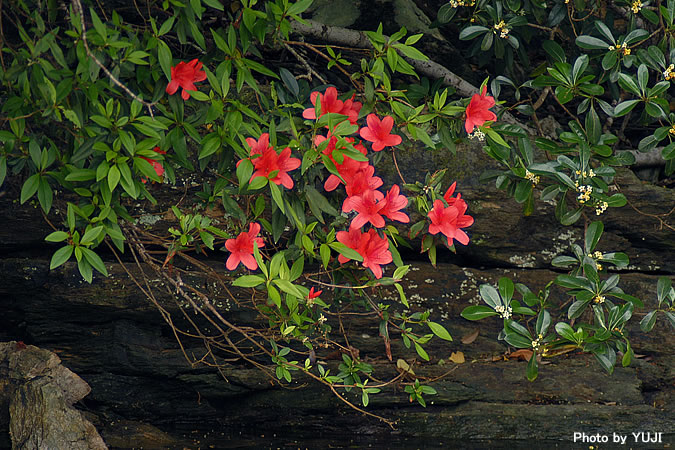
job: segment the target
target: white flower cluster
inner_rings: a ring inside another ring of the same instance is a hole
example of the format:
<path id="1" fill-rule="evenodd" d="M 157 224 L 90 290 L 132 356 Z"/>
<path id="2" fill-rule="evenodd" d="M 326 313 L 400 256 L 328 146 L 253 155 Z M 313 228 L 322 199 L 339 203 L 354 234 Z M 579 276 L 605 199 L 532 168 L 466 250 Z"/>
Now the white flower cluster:
<path id="1" fill-rule="evenodd" d="M 600 215 L 604 213 L 608 207 L 608 203 L 603 201 L 604 202 L 599 203 L 596 208 L 596 215 Z"/>
<path id="2" fill-rule="evenodd" d="M 593 169 L 589 169 L 589 171 L 583 171 L 583 172 L 579 170 L 576 171 L 576 174 L 582 176 L 583 178 L 587 178 L 589 177 L 591 178 L 596 176 L 595 171 L 594 173 Z"/>
<path id="3" fill-rule="evenodd" d="M 456 8 L 460 6 L 474 6 L 475 4 L 475 0 L 468 1 L 462 0 L 450 0 L 450 5 L 454 8 Z"/>
<path id="4" fill-rule="evenodd" d="M 526 168 L 525 178 L 529 180 L 533 185 L 533 186 L 539 183 L 540 179 L 540 177 L 535 175 L 528 170 Z"/>
<path id="5" fill-rule="evenodd" d="M 619 46 L 610 46 L 607 48 L 611 51 L 615 50 L 620 51 L 622 51 L 624 56 L 627 56 L 631 54 L 631 49 L 627 47 L 629 46 L 624 42 Z"/>
<path id="6" fill-rule="evenodd" d="M 499 313 L 501 317 L 505 319 L 509 319 L 512 315 L 512 309 L 509 305 L 509 307 L 505 307 L 501 305 L 499 305 L 495 307 L 495 311 Z"/>
<path id="7" fill-rule="evenodd" d="M 499 23 L 494 25 L 495 30 L 500 32 L 500 38 L 507 38 L 510 31 L 507 27 L 505 22 L 503 21 L 505 20 L 501 20 Z"/>
<path id="8" fill-rule="evenodd" d="M 532 347 L 535 352 L 538 350 L 541 344 L 542 338 L 543 340 L 543 335 L 540 333 L 536 339 L 532 341 Z"/>
<path id="9" fill-rule="evenodd" d="M 663 72 L 663 76 L 666 81 L 670 81 L 671 79 L 675 79 L 675 64 L 670 64 L 668 68 Z"/>
<path id="10" fill-rule="evenodd" d="M 590 200 L 591 195 L 593 187 L 589 185 L 580 185 L 582 186 L 578 186 L 578 190 L 580 193 L 578 197 L 578 201 L 583 204 L 584 203 Z"/>
<path id="11" fill-rule="evenodd" d="M 485 140 L 485 133 L 478 129 L 477 129 L 472 133 L 471 133 L 468 135 L 469 139 L 477 139 L 482 142 L 483 141 Z"/>

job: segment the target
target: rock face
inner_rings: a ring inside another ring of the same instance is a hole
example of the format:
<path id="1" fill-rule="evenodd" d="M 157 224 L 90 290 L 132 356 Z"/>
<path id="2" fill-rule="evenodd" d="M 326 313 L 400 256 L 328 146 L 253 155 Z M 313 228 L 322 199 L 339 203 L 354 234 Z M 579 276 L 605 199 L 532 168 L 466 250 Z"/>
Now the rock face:
<path id="1" fill-rule="evenodd" d="M 0 405 L 2 409 L 0 416 L 6 426 L 9 419 L 9 432 L 12 439 L 12 447 L 16 449 L 82 449 L 103 449 L 107 448 L 94 426 L 84 418 L 82 413 L 71 406 L 91 392 L 89 386 L 79 377 L 61 364 L 61 360 L 52 352 L 19 342 L 12 341 L 0 344 Z"/>
<path id="2" fill-rule="evenodd" d="M 205 353 L 201 340 L 182 338 L 182 349 L 162 316 L 110 254 L 107 258 L 108 278 L 95 275 L 92 285 L 83 282 L 72 262 L 50 272 L 49 261 L 54 249 L 42 240 L 50 231 L 36 208 L 14 205 L 20 184 L 15 182 L 0 200 L 0 296 L 3 300 L 3 313 L 0 317 L 0 342 L 21 340 L 48 350 L 28 365 L 8 366 L 12 343 L 0 348 L 0 376 L 23 370 L 20 380 L 33 370 L 49 371 L 51 378 L 35 378 L 20 387 L 9 375 L 0 377 L 4 384 L 0 415 L 2 430 L 12 430 L 15 447 L 34 448 L 44 444 L 57 428 L 48 426 L 67 419 L 88 434 L 78 439 L 71 434 L 64 440 L 95 448 L 103 446 L 77 412 L 67 407 L 87 394 L 86 385 L 58 363 L 58 358 L 91 386 L 91 392 L 78 404 L 111 447 L 177 447 L 301 445 L 323 447 L 329 444 L 388 446 L 394 445 L 419 446 L 430 441 L 467 448 L 506 446 L 520 448 L 570 442 L 575 432 L 628 435 L 640 431 L 662 432 L 663 444 L 674 443 L 675 338 L 671 327 L 661 320 L 650 334 L 642 334 L 637 327 L 641 314 L 654 307 L 657 276 L 672 275 L 675 264 L 675 234 L 655 216 L 668 212 L 675 203 L 674 191 L 640 183 L 628 169 L 620 171 L 616 182 L 634 207 L 612 208 L 602 217 L 606 228 L 598 250 L 626 252 L 632 264 L 621 272 L 621 288 L 645 301 L 645 311 L 637 311 L 628 332 L 637 357 L 628 368 L 617 367 L 613 375 L 606 375 L 589 355 L 573 354 L 544 360 L 537 380 L 530 384 L 525 377 L 526 362 L 505 358 L 507 348 L 496 339 L 501 325 L 499 320 L 465 321 L 459 314 L 465 306 L 478 303 L 478 286 L 508 276 L 537 292 L 557 276 L 549 264 L 556 255 L 569 254 L 569 244 L 583 241 L 583 223 L 564 228 L 555 222 L 551 206 L 538 201 L 533 216 L 522 217 L 520 206 L 492 186 L 479 183 L 477 176 L 492 164 L 477 147 L 460 147 L 456 156 L 432 151 L 423 155 L 396 151 L 407 182 L 420 178 L 421 173 L 448 167 L 447 186 L 455 179 L 476 223 L 468 229 L 472 242 L 454 254 L 440 252 L 438 266 L 434 268 L 412 251 L 403 256 L 414 264 L 404 283 L 413 310 L 430 310 L 455 338 L 453 342 L 431 340 L 428 350 L 433 359 L 425 364 L 395 336 L 391 339 L 394 362 L 388 362 L 375 320 L 349 320 L 350 342 L 383 378 L 397 375 L 396 358 L 406 359 L 417 375 L 431 380 L 453 370 L 431 384 L 439 394 L 427 397 L 428 408 L 409 403 L 400 385 L 372 397 L 367 411 L 398 421 L 395 432 L 381 422 L 350 410 L 322 386 L 297 376 L 289 389 L 281 387 L 261 371 L 229 356 L 219 369 L 187 364 L 184 354 L 199 360 Z M 145 266 L 141 266 L 160 306 L 186 331 L 195 314 Z M 169 227 L 167 210 L 184 192 L 154 185 L 159 204 L 138 212 L 149 229 L 160 231 Z M 218 289 L 207 288 L 221 314 L 236 324 L 252 324 L 257 317 L 248 310 L 241 309 Z M 11 398 L 17 406 L 58 406 L 59 417 L 24 415 L 8 406 Z M 388 185 L 399 181 L 385 154 L 377 172 Z M 552 313 L 559 316 L 567 299 L 555 286 L 551 291 Z M 317 359 L 335 372 L 339 361 L 331 350 L 317 352 Z M 222 254 L 201 259 L 218 273 L 225 272 Z M 449 362 L 450 353 L 462 351 L 467 361 L 461 365 Z M 140 270 L 127 255 L 126 270 L 141 280 Z M 393 290 L 381 289 L 377 302 L 396 298 Z M 198 272 L 191 281 L 205 287 L 213 283 Z M 468 345 L 460 339 L 478 331 L 478 337 Z M 0 447 L 9 443 L 9 436 L 0 436 Z"/>

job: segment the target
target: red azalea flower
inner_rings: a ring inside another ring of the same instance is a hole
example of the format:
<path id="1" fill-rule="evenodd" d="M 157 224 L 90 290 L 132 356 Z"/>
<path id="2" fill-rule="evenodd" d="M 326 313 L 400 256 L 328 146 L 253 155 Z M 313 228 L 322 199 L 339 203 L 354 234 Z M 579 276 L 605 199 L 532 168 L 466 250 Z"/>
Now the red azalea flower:
<path id="1" fill-rule="evenodd" d="M 357 124 L 359 113 L 362 107 L 362 103 L 354 100 L 354 94 L 351 99 L 345 100 L 342 111 L 340 113 L 349 117 L 349 122 L 353 125 Z"/>
<path id="2" fill-rule="evenodd" d="M 373 176 L 375 170 L 373 166 L 368 165 L 364 168 L 360 168 L 350 179 L 343 177 L 347 183 L 345 187 L 348 197 L 361 195 L 365 192 L 370 190 L 375 192 L 378 201 L 382 199 L 385 196 L 380 192 L 375 190 L 383 184 L 382 178 Z"/>
<path id="3" fill-rule="evenodd" d="M 264 247 L 264 242 L 262 238 L 257 236 L 260 230 L 260 225 L 256 223 L 250 223 L 248 232 L 242 232 L 234 239 L 228 239 L 225 243 L 226 249 L 232 254 L 227 258 L 226 266 L 228 270 L 233 270 L 238 266 L 241 261 L 249 270 L 256 270 L 258 265 L 253 255 L 254 243 L 257 243 L 258 248 Z"/>
<path id="4" fill-rule="evenodd" d="M 323 290 L 319 290 L 315 292 L 314 287 L 311 287 L 307 298 L 309 299 L 313 299 L 318 297 L 321 295 L 322 291 Z"/>
<path id="5" fill-rule="evenodd" d="M 367 234 L 369 238 L 362 254 L 364 259 L 362 263 L 363 266 L 370 269 L 378 280 L 383 274 L 381 266 L 391 263 L 393 260 L 391 253 L 389 250 L 389 243 L 387 237 L 380 237 L 374 229 L 370 229 Z"/>
<path id="6" fill-rule="evenodd" d="M 252 161 L 256 170 L 251 177 L 251 181 L 255 178 L 259 176 L 269 177 L 271 173 L 276 171 L 277 173 L 270 181 L 278 185 L 282 185 L 288 189 L 292 189 L 294 185 L 293 179 L 286 173 L 297 168 L 301 165 L 301 160 L 296 158 L 291 157 L 291 150 L 287 146 L 279 155 L 272 147 L 268 147 L 263 150 L 262 155 Z"/>
<path id="7" fill-rule="evenodd" d="M 369 222 L 374 226 L 378 228 L 383 227 L 385 223 L 380 211 L 385 206 L 383 202 L 379 202 L 374 190 L 368 190 L 361 195 L 349 197 L 343 202 L 342 212 L 349 212 L 354 210 L 358 213 L 351 223 L 350 228 L 360 228 L 364 225 Z M 380 199 L 384 196 L 380 193 Z"/>
<path id="8" fill-rule="evenodd" d="M 360 254 L 362 254 L 362 250 L 360 248 L 362 241 L 362 236 L 364 236 L 360 229 L 356 228 L 350 228 L 349 231 L 341 231 L 337 232 L 336 237 L 337 241 L 345 245 L 350 248 L 356 250 Z M 338 261 L 343 264 L 350 260 L 350 259 L 341 254 L 338 257 Z"/>
<path id="9" fill-rule="evenodd" d="M 312 104 L 316 106 L 317 95 L 320 100 L 320 117 L 327 113 L 336 113 L 343 114 L 344 104 L 342 101 L 337 99 L 337 90 L 333 87 L 328 87 L 323 95 L 316 91 L 311 93 L 310 98 Z M 316 112 L 315 108 L 308 108 L 303 111 L 303 118 L 308 119 L 316 119 Z"/>
<path id="10" fill-rule="evenodd" d="M 374 114 L 369 114 L 366 119 L 368 126 L 360 129 L 360 136 L 367 141 L 373 142 L 372 147 L 373 151 L 380 151 L 386 146 L 394 146 L 399 144 L 402 142 L 402 138 L 397 135 L 390 134 L 394 122 L 392 116 L 386 116 L 381 120 Z"/>
<path id="11" fill-rule="evenodd" d="M 246 142 L 250 148 L 250 156 L 257 155 L 263 155 L 264 151 L 271 147 L 269 144 L 269 133 L 262 133 L 258 140 L 251 138 L 246 138 Z"/>
<path id="12" fill-rule="evenodd" d="M 383 201 L 384 206 L 380 212 L 380 214 L 389 218 L 389 219 L 398 221 L 402 223 L 408 223 L 410 219 L 406 214 L 400 211 L 400 210 L 408 205 L 408 198 L 400 194 L 400 189 L 397 185 L 393 185 L 387 193 Z"/>
<path id="13" fill-rule="evenodd" d="M 166 88 L 166 92 L 170 95 L 176 93 L 179 87 L 184 88 L 181 95 L 184 100 L 188 100 L 190 97 L 189 91 L 196 91 L 197 89 L 194 83 L 205 80 L 207 76 L 204 70 L 202 70 L 202 63 L 197 60 L 199 59 L 194 59 L 188 63 L 182 62 L 171 68 L 171 79 Z"/>
<path id="14" fill-rule="evenodd" d="M 262 155 L 265 150 L 272 148 L 269 144 L 269 133 L 262 133 L 258 140 L 250 137 L 246 138 L 246 142 L 250 149 L 249 154 L 251 157 L 245 159 L 252 160 L 253 155 Z M 243 159 L 236 162 L 236 167 L 239 167 Z"/>
<path id="15" fill-rule="evenodd" d="M 448 246 L 453 246 L 453 238 L 465 246 L 470 241 L 468 236 L 461 228 L 470 226 L 475 221 L 472 217 L 464 214 L 467 208 L 466 201 L 459 199 L 453 199 L 457 201 L 453 205 L 445 207 L 441 199 L 434 201 L 433 209 L 429 211 L 428 217 L 432 220 L 429 226 L 429 233 L 436 234 L 440 232 L 446 236 L 448 240 Z"/>
<path id="16" fill-rule="evenodd" d="M 497 119 L 496 114 L 488 110 L 495 105 L 495 101 L 493 97 L 486 95 L 487 86 L 484 86 L 482 90 L 481 94 L 474 94 L 471 99 L 466 111 L 465 131 L 470 134 L 476 126 L 481 126 L 486 121 L 494 121 Z"/>
<path id="17" fill-rule="evenodd" d="M 363 233 L 357 228 L 350 228 L 349 231 L 341 231 L 337 233 L 336 237 L 338 241 L 355 250 L 363 257 L 362 266 L 369 268 L 378 279 L 382 277 L 382 270 L 381 265 L 387 264 L 393 261 L 392 255 L 388 249 L 389 245 L 388 240 L 379 236 L 375 229 L 370 229 L 367 233 Z M 338 261 L 343 264 L 350 259 L 339 254 Z"/>
<path id="18" fill-rule="evenodd" d="M 335 189 L 344 181 L 348 184 L 357 177 L 358 177 L 361 171 L 365 170 L 369 165 L 368 161 L 357 161 L 343 154 L 343 162 L 340 164 L 336 162 L 332 155 L 337 142 L 337 138 L 333 136 L 328 131 L 328 136 L 315 136 L 315 145 L 318 146 L 323 142 L 330 138 L 328 146 L 324 149 L 322 153 L 327 155 L 331 161 L 335 164 L 336 168 L 342 179 L 333 174 L 329 175 L 324 184 L 324 188 L 329 192 Z M 368 154 L 366 148 L 360 144 L 355 144 L 353 147 L 364 155 Z M 353 138 L 345 138 L 348 142 L 353 143 Z M 373 188 L 380 187 L 378 185 Z"/>

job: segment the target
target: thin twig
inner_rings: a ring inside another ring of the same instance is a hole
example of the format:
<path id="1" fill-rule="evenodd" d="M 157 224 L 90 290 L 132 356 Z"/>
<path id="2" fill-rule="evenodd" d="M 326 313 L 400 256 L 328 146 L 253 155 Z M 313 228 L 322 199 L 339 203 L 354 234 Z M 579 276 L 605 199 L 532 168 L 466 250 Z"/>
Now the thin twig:
<path id="1" fill-rule="evenodd" d="M 124 84 L 117 79 L 110 71 L 93 53 L 89 47 L 86 35 L 86 28 L 84 18 L 84 14 L 80 0 L 73 0 L 73 7 L 74 5 L 76 14 L 80 15 L 80 20 L 82 31 L 81 35 L 84 47 L 87 54 L 106 74 L 111 81 L 122 89 L 135 100 L 146 106 L 150 116 L 154 118 L 154 114 L 152 108 L 156 102 L 151 103 L 147 102 L 134 93 Z"/>
<path id="2" fill-rule="evenodd" d="M 324 78 L 312 68 L 306 60 L 288 44 L 284 42 L 283 45 L 289 52 L 295 56 L 298 61 L 302 64 L 309 73 L 311 79 L 311 75 L 315 76 L 318 79 L 324 84 L 328 84 L 325 78 Z"/>

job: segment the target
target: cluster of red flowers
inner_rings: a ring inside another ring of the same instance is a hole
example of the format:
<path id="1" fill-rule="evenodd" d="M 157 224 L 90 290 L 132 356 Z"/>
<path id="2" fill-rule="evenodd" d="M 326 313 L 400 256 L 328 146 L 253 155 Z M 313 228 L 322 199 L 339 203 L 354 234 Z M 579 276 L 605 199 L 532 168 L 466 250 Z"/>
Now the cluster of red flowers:
<path id="1" fill-rule="evenodd" d="M 334 164 L 340 177 L 332 174 L 325 180 L 324 187 L 328 192 L 334 190 L 344 181 L 347 196 L 342 205 L 342 212 L 356 212 L 356 216 L 352 219 L 349 231 L 339 231 L 336 236 L 338 241 L 359 253 L 363 259 L 362 265 L 372 271 L 376 278 L 382 278 L 382 265 L 392 262 L 388 239 L 379 235 L 375 228 L 371 228 L 365 232 L 361 230 L 367 224 L 379 229 L 385 226 L 385 217 L 404 223 L 410 222 L 408 216 L 400 210 L 407 206 L 409 200 L 400 193 L 400 187 L 393 185 L 385 195 L 377 189 L 383 185 L 381 178 L 374 176 L 375 168 L 367 161 L 358 161 L 343 154 L 341 164 L 332 156 L 336 150 L 345 150 L 336 147 L 338 140 L 329 130 L 326 136 L 317 136 L 314 144 L 318 146 L 325 141 L 329 141 L 323 152 Z M 316 119 L 316 104 L 319 97 L 320 109 L 320 117 L 326 113 L 338 113 L 348 116 L 350 123 L 355 124 L 362 105 L 352 99 L 343 102 L 337 99 L 337 90 L 330 86 L 324 94 L 314 92 L 310 97 L 315 108 L 309 108 L 304 111 L 303 118 Z M 381 151 L 384 147 L 399 145 L 402 141 L 401 137 L 391 133 L 393 126 L 393 117 L 387 116 L 381 120 L 374 114 L 369 114 L 366 119 L 367 125 L 359 130 L 359 134 L 364 141 L 371 142 L 373 151 Z M 362 143 L 357 143 L 352 137 L 344 140 L 365 156 L 368 150 Z M 340 254 L 338 260 L 342 263 L 348 262 L 348 258 Z"/>
<path id="2" fill-rule="evenodd" d="M 466 245 L 469 241 L 469 237 L 461 228 L 467 227 L 473 224 L 474 220 L 471 216 L 465 215 L 467 208 L 466 202 L 461 198 L 461 194 L 457 193 L 457 197 L 452 197 L 456 186 L 455 181 L 446 192 L 443 197 L 448 206 L 446 207 L 440 199 L 435 200 L 433 206 L 428 215 L 431 221 L 428 232 L 435 235 L 439 232 L 445 235 L 448 241 L 448 246 L 452 246 L 454 238 L 462 244 Z"/>
<path id="3" fill-rule="evenodd" d="M 386 236 L 381 236 L 378 230 L 385 226 L 385 218 L 407 224 L 411 219 L 401 210 L 408 205 L 408 198 L 401 194 L 399 186 L 394 184 L 385 194 L 378 189 L 383 185 L 382 179 L 374 175 L 376 169 L 367 161 L 357 161 L 342 152 L 347 149 L 337 147 L 338 142 L 345 142 L 367 156 L 366 142 L 370 142 L 373 151 L 382 151 L 385 147 L 399 145 L 402 141 L 400 136 L 391 133 L 394 121 L 389 115 L 381 119 L 374 114 L 369 114 L 366 119 L 367 125 L 358 131 L 363 141 L 358 142 L 353 138 L 345 138 L 341 141 L 329 131 L 324 136 L 318 135 L 313 143 L 317 146 L 324 145 L 323 154 L 333 162 L 340 177 L 330 174 L 323 184 L 326 191 L 333 191 L 343 183 L 347 196 L 342 205 L 342 211 L 348 213 L 354 212 L 348 231 L 339 231 L 336 236 L 337 241 L 354 250 L 363 258 L 362 266 L 372 271 L 377 279 L 383 276 L 382 266 L 391 263 L 393 259 Z M 290 189 L 295 185 L 288 172 L 301 166 L 301 160 L 290 157 L 291 151 L 288 147 L 278 154 L 269 143 L 269 135 L 265 132 L 258 139 L 248 138 L 246 142 L 250 148 L 250 160 L 255 168 L 250 181 L 259 176 L 268 177 L 269 181 Z M 463 244 L 468 244 L 469 238 L 461 228 L 471 225 L 474 219 L 465 214 L 468 206 L 459 193 L 453 198 L 455 183 L 444 194 L 444 200 L 436 200 L 428 216 L 431 221 L 429 228 L 431 234 L 443 233 L 451 246 L 454 239 Z M 331 87 L 324 93 L 313 92 L 310 99 L 314 107 L 305 109 L 302 116 L 307 119 L 316 119 L 327 113 L 337 113 L 346 116 L 351 124 L 356 124 L 362 105 L 352 99 L 342 101 L 338 99 L 336 89 Z M 232 271 L 241 261 L 248 269 L 256 269 L 257 265 L 252 255 L 254 241 L 263 247 L 263 240 L 257 236 L 261 226 L 257 224 L 251 224 L 249 231 L 240 233 L 237 238 L 226 240 L 226 247 L 231 253 L 226 265 Z M 340 263 L 346 263 L 350 259 L 342 254 L 337 258 Z M 335 157 L 336 150 L 342 153 L 340 158 Z M 364 231 L 363 227 L 368 223 L 371 227 Z M 480 120 L 472 116 L 476 123 Z"/>
<path id="4" fill-rule="evenodd" d="M 263 133 L 258 140 L 251 138 L 247 138 L 246 141 L 250 148 L 250 158 L 255 169 L 249 181 L 249 182 L 258 177 L 264 177 L 268 178 L 270 182 L 283 186 L 289 189 L 293 188 L 294 183 L 288 172 L 298 168 L 301 164 L 301 160 L 296 158 L 291 157 L 291 150 L 287 146 L 279 155 L 269 143 L 269 133 Z"/>

